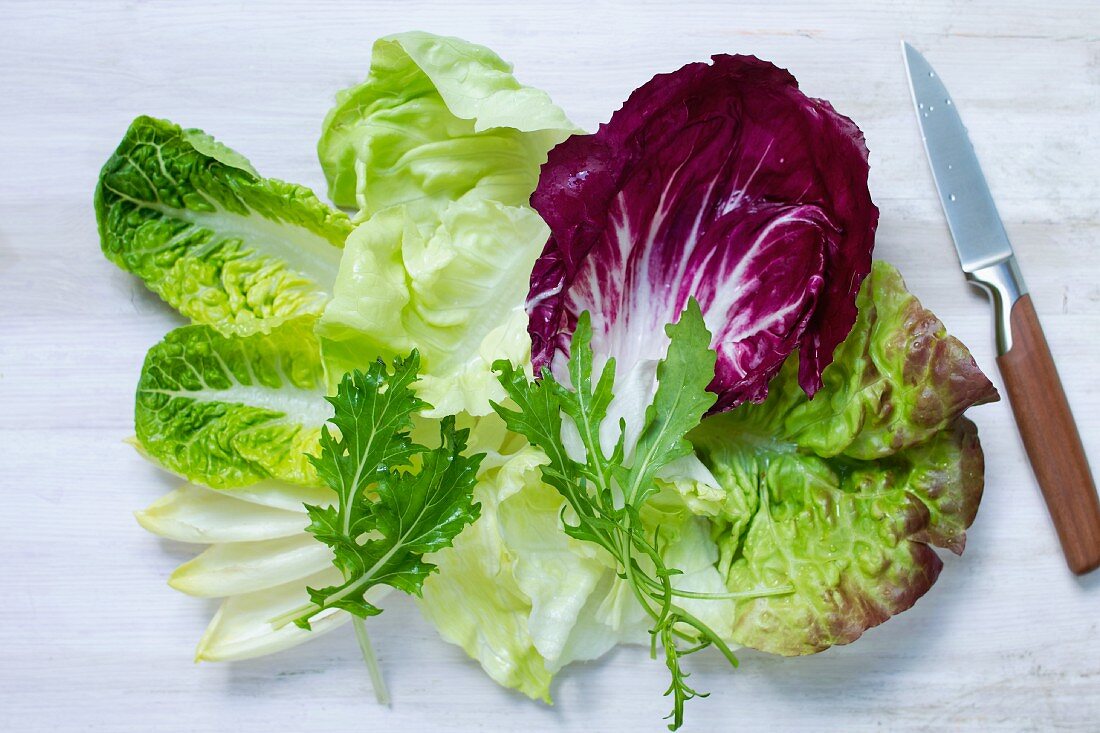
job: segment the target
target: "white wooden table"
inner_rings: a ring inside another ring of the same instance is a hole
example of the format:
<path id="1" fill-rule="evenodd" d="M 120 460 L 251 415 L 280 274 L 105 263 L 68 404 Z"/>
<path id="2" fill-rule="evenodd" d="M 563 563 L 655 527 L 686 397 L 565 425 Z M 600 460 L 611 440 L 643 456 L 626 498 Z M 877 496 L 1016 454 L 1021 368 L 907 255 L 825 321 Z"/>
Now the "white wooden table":
<path id="1" fill-rule="evenodd" d="M 464 730 L 659 730 L 666 671 L 637 648 L 621 649 L 599 662 L 571 668 L 557 681 L 552 709 L 496 687 L 460 650 L 442 642 L 406 599 L 394 600 L 371 626 L 395 700 L 389 710 L 373 704 L 349 628 L 275 657 L 223 666 L 192 664 L 191 651 L 213 607 L 167 589 L 164 577 L 192 550 L 148 536 L 130 517 L 172 483 L 121 443 L 130 432 L 134 384 L 146 349 L 179 320 L 135 279 L 117 270 L 100 255 L 91 203 L 97 172 L 133 117 L 144 112 L 205 129 L 249 156 L 264 173 L 323 189 L 313 146 L 333 93 L 365 76 L 374 38 L 416 27 L 484 42 L 515 63 L 520 79 L 547 90 L 577 122 L 591 129 L 649 76 L 719 52 L 753 53 L 791 69 L 809 94 L 827 98 L 862 126 L 872 152 L 872 194 L 883 212 L 876 255 L 899 265 L 912 288 L 970 347 L 996 382 L 988 309 L 961 277 L 919 144 L 897 44 L 902 35 L 924 51 L 946 80 L 968 124 L 1058 362 L 1094 468 L 1100 468 L 1100 9 L 1096 2 L 958 2 L 736 3 L 445 2 L 273 4 L 103 2 L 80 4 L 1 1 L 0 6 L 0 637 L 0 729 L 133 731 Z M 715 654 L 695 662 L 697 685 L 715 694 L 689 705 L 687 730 L 1099 730 L 1100 722 L 1100 573 L 1077 581 L 1065 569 L 1006 403 L 973 410 L 987 454 L 987 492 L 963 559 L 949 558 L 939 583 L 914 608 L 847 647 L 793 661 L 745 652 L 740 671 L 730 672 Z"/>

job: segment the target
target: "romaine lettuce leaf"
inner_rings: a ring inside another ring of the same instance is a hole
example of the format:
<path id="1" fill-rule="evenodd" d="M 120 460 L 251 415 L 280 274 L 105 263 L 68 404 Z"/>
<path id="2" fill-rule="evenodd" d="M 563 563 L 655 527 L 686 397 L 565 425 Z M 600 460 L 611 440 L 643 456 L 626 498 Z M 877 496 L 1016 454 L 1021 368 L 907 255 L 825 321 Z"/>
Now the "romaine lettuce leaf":
<path id="1" fill-rule="evenodd" d="M 797 355 L 791 358 L 771 385 L 769 398 L 708 419 L 689 436 L 724 492 L 676 484 L 694 510 L 711 518 L 721 557 L 717 565 L 730 590 L 791 585 L 794 593 L 736 601 L 732 637 L 736 643 L 779 654 L 805 654 L 852 641 L 867 629 L 910 607 L 934 582 L 943 564 L 930 545 L 962 553 L 966 529 L 975 517 L 983 486 L 983 457 L 974 425 L 961 416 L 968 407 L 998 398 L 996 392 L 963 345 L 907 291 L 896 269 L 877 262 L 858 295 L 858 320 L 823 376 L 824 385 L 812 401 L 799 389 Z"/>
<path id="2" fill-rule="evenodd" d="M 306 188 L 259 176 L 246 159 L 198 130 L 186 130 L 164 120 L 140 117 L 133 122 L 119 146 L 103 168 L 95 194 L 95 206 L 103 251 L 112 262 L 141 278 L 149 288 L 191 320 L 212 326 L 225 333 L 249 333 L 269 330 L 288 319 L 307 314 L 318 315 L 328 299 L 337 270 L 342 244 L 352 226 L 347 216 L 328 207 Z"/>
<path id="3" fill-rule="evenodd" d="M 176 329 L 150 350 L 145 361 L 137 390 L 135 416 L 136 437 L 145 453 L 167 469 L 197 483 L 221 489 L 245 486 L 270 477 L 304 485 L 319 483 L 307 456 L 317 453 L 321 426 L 332 414 L 331 406 L 325 399 L 325 385 L 318 344 L 312 330 L 313 320 L 307 317 L 290 321 L 269 333 L 238 337 L 225 337 L 210 326 L 196 325 Z"/>
<path id="4" fill-rule="evenodd" d="M 435 407 L 428 415 L 440 416 L 464 411 L 476 416 L 490 413 L 489 401 L 504 396 L 489 367 L 498 358 L 525 363 L 530 350 L 523 307 L 532 267 L 550 232 L 527 203 L 548 150 L 576 129 L 543 92 L 518 84 L 508 65 L 486 48 L 457 39 L 407 32 L 375 43 L 370 75 L 363 84 L 341 93 L 326 120 L 318 151 L 336 203 L 359 206 L 362 223 L 349 240 L 335 286 L 335 294 L 318 327 L 331 384 L 347 371 L 418 348 L 424 363 L 417 394 Z"/>
<path id="5" fill-rule="evenodd" d="M 574 136 L 551 151 L 531 203 L 551 227 L 552 236 L 534 269 L 528 305 L 535 369 L 549 364 L 556 375 L 563 376 L 569 340 L 581 312 L 591 312 L 595 353 L 616 359 L 618 385 L 629 375 L 652 368 L 668 346 L 662 327 L 676 320 L 692 296 L 700 302 L 719 360 L 710 390 L 718 394 L 715 412 L 766 397 L 768 383 L 792 351 L 801 354 L 799 382 L 809 395 L 820 386 L 820 374 L 855 319 L 855 294 L 869 267 L 878 215 L 867 190 L 867 152 L 860 129 L 825 102 L 805 97 L 790 74 L 754 57 L 717 55 L 712 64 L 694 63 L 645 83 L 595 134 Z M 647 405 L 653 393 L 652 380 L 640 402 Z"/>

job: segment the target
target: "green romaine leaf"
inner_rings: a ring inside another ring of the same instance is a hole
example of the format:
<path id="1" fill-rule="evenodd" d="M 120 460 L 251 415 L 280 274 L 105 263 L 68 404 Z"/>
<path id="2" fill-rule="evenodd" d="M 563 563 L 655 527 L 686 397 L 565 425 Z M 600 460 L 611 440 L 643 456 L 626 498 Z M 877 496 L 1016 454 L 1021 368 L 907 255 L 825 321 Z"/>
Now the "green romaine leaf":
<path id="1" fill-rule="evenodd" d="M 293 317 L 319 314 L 330 296 L 343 243 L 352 226 L 346 215 L 327 206 L 305 187 L 260 177 L 245 158 L 197 130 L 186 130 L 164 120 L 140 117 L 133 122 L 116 151 L 103 167 L 95 194 L 95 207 L 103 251 L 110 261 L 141 278 L 147 286 L 184 315 L 227 334 L 266 331 Z"/>
<path id="2" fill-rule="evenodd" d="M 867 629 L 910 607 L 934 582 L 943 564 L 929 544 L 961 553 L 983 489 L 983 457 L 974 425 L 960 416 L 967 407 L 996 399 L 996 392 L 967 351 L 906 289 L 895 268 L 877 262 L 859 292 L 857 323 L 823 375 L 824 386 L 811 401 L 797 386 L 798 359 L 790 359 L 770 386 L 768 400 L 707 419 L 689 437 L 725 492 L 688 496 L 689 505 L 711 517 L 721 556 L 718 566 L 730 589 L 791 586 L 794 593 L 737 600 L 732 638 L 736 643 L 784 655 L 806 654 L 855 640 Z"/>
<path id="3" fill-rule="evenodd" d="M 330 198 L 340 206 L 360 208 L 364 217 L 398 204 L 407 204 L 419 220 L 421 212 L 436 212 L 474 190 L 477 197 L 509 205 L 526 206 L 547 151 L 577 130 L 544 92 L 519 84 L 511 73 L 511 66 L 487 48 L 458 39 L 414 31 L 380 39 L 374 44 L 370 74 L 364 83 L 340 93 L 324 124 L 317 152 L 329 183 Z"/>
<path id="4" fill-rule="evenodd" d="M 325 399 L 325 381 L 311 318 L 290 321 L 270 333 L 228 338 L 207 325 L 186 326 L 173 331 L 147 353 L 136 395 L 135 420 L 137 438 L 144 452 L 167 469 L 197 483 L 220 489 L 242 487 L 270 477 L 301 484 L 319 483 L 307 455 L 316 453 L 322 425 L 331 416 L 331 407 Z"/>

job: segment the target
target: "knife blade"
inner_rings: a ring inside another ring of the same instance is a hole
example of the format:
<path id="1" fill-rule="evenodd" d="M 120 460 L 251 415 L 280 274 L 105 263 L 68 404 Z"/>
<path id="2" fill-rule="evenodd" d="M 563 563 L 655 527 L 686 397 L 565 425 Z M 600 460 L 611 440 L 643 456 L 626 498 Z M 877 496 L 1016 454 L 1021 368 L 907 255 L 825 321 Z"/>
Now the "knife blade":
<path id="1" fill-rule="evenodd" d="M 993 304 L 997 360 L 1023 442 L 1056 529 L 1070 570 L 1079 575 L 1100 567 L 1100 503 L 1081 440 L 1046 341 L 1006 233 L 955 102 L 932 66 L 915 48 L 903 41 L 903 54 L 924 147 L 959 260 L 968 281 L 988 292 Z"/>

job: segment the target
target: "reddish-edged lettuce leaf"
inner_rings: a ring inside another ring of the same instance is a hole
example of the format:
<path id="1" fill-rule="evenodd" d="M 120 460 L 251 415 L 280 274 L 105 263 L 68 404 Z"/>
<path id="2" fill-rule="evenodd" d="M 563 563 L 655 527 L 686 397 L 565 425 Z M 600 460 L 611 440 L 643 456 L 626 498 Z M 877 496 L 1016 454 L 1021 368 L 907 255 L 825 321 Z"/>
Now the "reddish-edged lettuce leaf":
<path id="1" fill-rule="evenodd" d="M 969 407 L 998 399 L 997 393 L 964 346 L 906 288 L 896 269 L 877 262 L 858 297 L 859 317 L 824 374 L 824 385 L 816 400 L 808 400 L 797 383 L 797 355 L 783 367 L 763 405 L 747 404 L 704 421 L 689 437 L 725 492 L 699 508 L 711 518 L 719 556 L 718 567 L 730 589 L 791 587 L 793 593 L 735 601 L 732 640 L 739 644 L 783 655 L 807 654 L 855 640 L 866 630 L 909 608 L 932 586 L 943 565 L 933 546 L 961 554 L 984 489 L 984 461 L 975 426 L 962 415 Z"/>
<path id="2" fill-rule="evenodd" d="M 811 396 L 821 385 L 821 373 L 856 319 L 855 296 L 869 268 L 878 213 L 869 196 L 867 152 L 861 132 L 851 120 L 836 113 L 827 102 L 807 98 L 789 73 L 754 57 L 718 55 L 711 64 L 694 63 L 645 83 L 595 134 L 573 136 L 551 151 L 531 203 L 551 227 L 551 237 L 533 272 L 528 304 L 535 368 L 549 364 L 557 374 L 568 357 L 568 340 L 582 311 L 591 312 L 595 353 L 615 357 L 623 375 L 664 354 L 668 344 L 662 328 L 677 318 L 692 295 L 699 301 L 719 359 L 711 389 L 718 394 L 715 411 L 766 398 L 768 383 L 791 352 L 800 350 L 799 384 Z"/>

